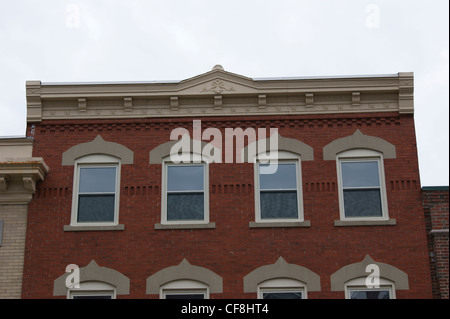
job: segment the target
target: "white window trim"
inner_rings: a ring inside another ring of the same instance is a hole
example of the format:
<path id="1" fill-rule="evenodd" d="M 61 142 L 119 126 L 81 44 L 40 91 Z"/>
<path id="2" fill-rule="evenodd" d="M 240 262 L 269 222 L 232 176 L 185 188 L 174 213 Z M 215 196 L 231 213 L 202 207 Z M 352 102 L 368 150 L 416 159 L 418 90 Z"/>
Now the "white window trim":
<path id="1" fill-rule="evenodd" d="M 193 280 L 184 279 L 186 280 L 178 280 L 170 282 L 160 287 L 160 299 L 166 299 L 166 295 L 171 294 L 183 295 L 186 294 L 203 294 L 205 300 L 210 298 L 209 292 L 209 288 L 206 284 Z"/>
<path id="2" fill-rule="evenodd" d="M 387 221 L 389 219 L 386 188 L 384 166 L 383 154 L 378 152 L 366 149 L 355 149 L 342 152 L 338 154 L 336 162 L 337 166 L 337 174 L 340 217 L 341 221 Z M 352 161 L 356 162 L 367 161 L 378 161 L 378 169 L 380 189 L 381 202 L 382 216 L 364 217 L 346 217 L 345 214 L 343 190 L 343 186 L 341 164 L 343 162 L 352 162 Z"/>
<path id="3" fill-rule="evenodd" d="M 120 159 L 106 155 L 87 155 L 76 160 L 74 166 L 73 196 L 72 201 L 72 209 L 70 226 L 117 226 L 119 219 L 120 188 L 121 164 Z M 116 167 L 115 207 L 114 214 L 114 222 L 77 222 L 78 208 L 78 193 L 79 187 L 80 167 L 84 168 L 91 167 Z"/>
<path id="4" fill-rule="evenodd" d="M 389 280 L 383 278 L 379 278 L 380 282 L 379 283 L 379 288 L 368 288 L 365 282 L 367 277 L 360 277 L 351 280 L 345 283 L 344 287 L 345 293 L 345 299 L 351 299 L 350 292 L 353 291 L 389 291 L 390 299 L 396 299 L 395 286 L 393 282 Z"/>
<path id="5" fill-rule="evenodd" d="M 272 279 L 264 281 L 258 285 L 257 294 L 257 299 L 263 299 L 263 294 L 272 292 L 275 293 L 279 293 L 302 292 L 302 299 L 307 299 L 307 289 L 305 284 L 297 280 L 292 279 L 288 278 L 275 278 L 277 279 Z"/>
<path id="6" fill-rule="evenodd" d="M 177 164 L 172 162 L 170 156 L 163 159 L 162 168 L 161 197 L 161 225 L 188 225 L 209 224 L 209 162 L 207 157 L 202 156 L 195 154 L 189 153 L 187 154 L 182 154 L 181 157 L 182 162 Z M 167 195 L 168 171 L 167 166 L 192 166 L 195 165 L 202 165 L 204 168 L 204 220 L 179 220 L 171 221 L 167 220 Z"/>
<path id="7" fill-rule="evenodd" d="M 85 296 L 106 295 L 110 295 L 112 299 L 116 299 L 116 290 L 113 286 L 103 282 L 91 281 L 93 282 L 86 282 L 80 283 L 80 288 L 68 289 L 67 295 L 67 299 L 74 299 L 74 296 Z"/>
<path id="8" fill-rule="evenodd" d="M 298 155 L 290 152 L 282 151 L 277 152 L 278 157 L 270 157 L 266 155 L 259 155 L 255 157 L 254 169 L 255 197 L 255 223 L 279 223 L 302 222 L 304 221 L 303 202 L 302 175 L 301 162 L 301 157 Z M 260 160 L 264 160 L 263 164 L 274 164 L 278 162 L 282 164 L 287 163 L 295 164 L 296 166 L 297 199 L 297 204 L 298 218 L 261 219 L 260 198 L 260 187 L 259 168 Z M 265 161 L 269 160 L 269 162 Z"/>

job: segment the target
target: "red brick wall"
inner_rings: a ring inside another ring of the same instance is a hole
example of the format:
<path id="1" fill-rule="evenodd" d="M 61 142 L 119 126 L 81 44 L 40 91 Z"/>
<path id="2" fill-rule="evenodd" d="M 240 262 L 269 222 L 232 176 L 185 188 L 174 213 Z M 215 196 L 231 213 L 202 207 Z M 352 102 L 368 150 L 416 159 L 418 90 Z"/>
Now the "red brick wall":
<path id="1" fill-rule="evenodd" d="M 423 202 L 427 228 L 429 245 L 431 272 L 433 283 L 433 297 L 437 299 L 449 299 L 449 236 L 448 232 L 449 228 L 449 189 L 435 188 L 423 188 Z"/>
<path id="2" fill-rule="evenodd" d="M 192 131 L 192 119 L 153 119 L 77 121 L 44 121 L 36 124 L 33 156 L 43 157 L 51 171 L 39 185 L 29 208 L 23 290 L 23 298 L 52 298 L 54 280 L 63 274 L 68 263 L 84 267 L 93 259 L 100 265 L 119 271 L 131 279 L 130 295 L 122 298 L 159 298 L 155 295 L 146 295 L 145 282 L 147 277 L 164 268 L 179 264 L 184 257 L 192 264 L 210 269 L 223 278 L 223 294 L 212 294 L 211 298 L 255 298 L 256 294 L 243 294 L 243 277 L 257 267 L 274 263 L 280 255 L 289 263 L 298 264 L 315 272 L 321 277 L 321 292 L 309 292 L 308 298 L 344 298 L 344 292 L 330 292 L 330 275 L 345 265 L 361 261 L 368 253 L 374 260 L 395 266 L 408 274 L 410 289 L 397 291 L 397 298 L 431 298 L 432 294 L 426 235 L 422 203 L 413 117 L 389 113 L 372 114 L 289 116 L 201 118 L 202 128 L 213 127 L 219 128 L 223 134 L 226 127 L 277 127 L 281 136 L 298 139 L 314 148 L 314 161 L 302 162 L 304 217 L 312 223 L 310 228 L 249 228 L 249 222 L 254 221 L 253 164 L 210 164 L 210 221 L 217 223 L 215 229 L 183 230 L 154 230 L 154 224 L 160 222 L 161 206 L 161 165 L 149 164 L 149 151 L 169 140 L 171 129 L 182 126 Z M 336 166 L 335 161 L 323 161 L 322 148 L 335 139 L 353 134 L 357 129 L 367 135 L 383 138 L 396 146 L 397 159 L 385 159 L 386 186 L 388 195 L 389 215 L 397 221 L 396 226 L 374 226 L 336 227 L 333 222 L 339 218 Z M 63 232 L 63 226 L 70 224 L 73 178 L 73 166 L 61 166 L 62 153 L 72 146 L 93 140 L 99 133 L 105 140 L 122 144 L 134 151 L 134 165 L 122 165 L 119 223 L 126 225 L 124 231 L 84 232 Z"/>

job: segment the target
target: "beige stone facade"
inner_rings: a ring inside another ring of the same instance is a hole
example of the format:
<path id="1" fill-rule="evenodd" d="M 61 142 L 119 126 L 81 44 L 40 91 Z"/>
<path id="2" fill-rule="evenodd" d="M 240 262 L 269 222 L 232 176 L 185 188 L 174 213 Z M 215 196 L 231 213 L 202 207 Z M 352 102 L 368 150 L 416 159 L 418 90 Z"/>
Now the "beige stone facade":
<path id="1" fill-rule="evenodd" d="M 0 140 L 0 253 L 0 299 L 17 299 L 21 298 L 26 233 L 28 204 L 34 194 L 36 187 L 36 183 L 43 179 L 48 170 L 48 168 L 41 158 L 32 158 L 32 139 L 24 138 L 8 138 Z"/>

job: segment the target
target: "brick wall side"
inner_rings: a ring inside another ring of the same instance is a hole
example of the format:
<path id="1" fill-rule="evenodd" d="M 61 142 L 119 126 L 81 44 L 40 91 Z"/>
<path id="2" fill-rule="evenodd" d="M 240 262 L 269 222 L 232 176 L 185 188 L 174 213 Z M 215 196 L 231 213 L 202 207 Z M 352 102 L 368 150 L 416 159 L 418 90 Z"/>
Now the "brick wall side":
<path id="1" fill-rule="evenodd" d="M 27 217 L 27 205 L 0 205 L 0 218 L 3 222 L 2 245 L 0 248 L 0 299 L 14 299 L 21 298 L 22 280 L 24 258 Z"/>
<path id="2" fill-rule="evenodd" d="M 449 299 L 449 236 L 448 232 L 449 226 L 449 190 L 428 190 L 423 192 L 423 198 L 425 217 L 427 225 L 428 237 L 428 245 L 429 249 L 433 292 L 433 297 L 437 299 Z"/>
<path id="3" fill-rule="evenodd" d="M 161 269 L 179 264 L 184 257 L 192 264 L 207 268 L 223 277 L 223 295 L 212 294 L 211 298 L 255 298 L 256 294 L 243 293 L 243 277 L 258 267 L 273 263 L 281 256 L 289 263 L 298 264 L 315 272 L 321 277 L 321 292 L 309 292 L 309 298 L 344 298 L 344 292 L 332 292 L 330 288 L 330 275 L 345 265 L 361 261 L 368 254 L 376 261 L 392 265 L 406 272 L 409 277 L 410 289 L 397 291 L 397 298 L 432 298 L 427 245 L 422 203 L 413 117 L 389 113 L 374 115 L 325 115 L 285 117 L 279 116 L 266 117 L 202 118 L 202 128 L 212 127 L 219 128 L 223 134 L 226 127 L 277 127 L 281 136 L 298 139 L 314 148 L 314 161 L 302 162 L 302 174 L 305 220 L 311 221 L 310 228 L 277 228 L 249 229 L 249 222 L 254 220 L 254 181 L 252 164 L 210 164 L 210 221 L 217 223 L 215 229 L 191 230 L 155 230 L 153 225 L 160 222 L 161 206 L 161 165 L 149 164 L 149 151 L 160 144 L 169 141 L 172 128 L 185 127 L 192 133 L 192 119 L 147 119 L 115 121 L 46 121 L 36 124 L 33 156 L 43 157 L 50 169 L 45 181 L 39 184 L 30 208 L 24 276 L 23 298 L 52 298 L 53 280 L 63 274 L 67 265 L 74 263 L 84 268 L 93 258 L 100 266 L 112 268 L 131 278 L 131 289 L 129 298 L 159 298 L 145 293 L 145 279 Z M 396 226 L 334 227 L 334 220 L 339 219 L 336 167 L 335 161 L 323 161 L 322 148 L 335 139 L 353 134 L 358 129 L 364 134 L 383 138 L 397 147 L 397 159 L 385 159 L 386 183 L 390 218 L 396 219 Z M 73 166 L 61 166 L 62 152 L 75 145 L 92 140 L 99 134 L 106 140 L 122 144 L 134 151 L 134 165 L 122 165 L 120 208 L 120 223 L 125 225 L 125 231 L 91 232 L 63 232 L 63 226 L 70 223 L 73 177 Z"/>

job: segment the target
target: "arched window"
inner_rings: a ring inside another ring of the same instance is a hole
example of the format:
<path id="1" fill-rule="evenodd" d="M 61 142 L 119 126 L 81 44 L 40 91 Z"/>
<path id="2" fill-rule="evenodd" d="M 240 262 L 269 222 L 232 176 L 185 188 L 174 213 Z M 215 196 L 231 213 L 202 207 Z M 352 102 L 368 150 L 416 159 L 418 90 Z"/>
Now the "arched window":
<path id="1" fill-rule="evenodd" d="M 212 271 L 203 267 L 191 265 L 185 258 L 180 264 L 168 267 L 161 270 L 148 277 L 146 281 L 146 288 L 147 294 L 159 294 L 161 299 L 208 299 L 211 293 L 223 293 L 223 281 L 221 277 Z"/>
<path id="2" fill-rule="evenodd" d="M 364 149 L 353 149 L 337 154 L 337 162 L 338 182 L 340 209 L 340 219 L 345 221 L 350 220 L 389 220 L 384 169 L 383 160 L 383 154 L 372 150 Z"/>
<path id="3" fill-rule="evenodd" d="M 112 156 L 96 154 L 82 157 L 76 160 L 74 166 L 74 174 L 73 195 L 71 221 L 71 226 L 97 226 L 118 225 L 119 214 L 120 168 L 120 159 Z"/>
<path id="4" fill-rule="evenodd" d="M 257 293 L 257 297 L 263 299 L 306 299 L 308 291 L 321 291 L 320 277 L 317 274 L 306 268 L 295 264 L 288 263 L 280 256 L 275 264 L 264 265 L 253 270 L 244 277 L 244 292 L 249 293 Z"/>
<path id="5" fill-rule="evenodd" d="M 307 299 L 307 292 L 305 283 L 294 279 L 286 278 L 277 278 L 268 280 L 267 280 L 259 284 L 258 287 L 257 298 L 260 299 Z"/>

